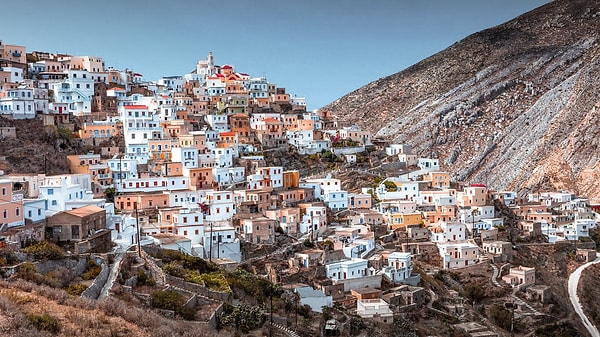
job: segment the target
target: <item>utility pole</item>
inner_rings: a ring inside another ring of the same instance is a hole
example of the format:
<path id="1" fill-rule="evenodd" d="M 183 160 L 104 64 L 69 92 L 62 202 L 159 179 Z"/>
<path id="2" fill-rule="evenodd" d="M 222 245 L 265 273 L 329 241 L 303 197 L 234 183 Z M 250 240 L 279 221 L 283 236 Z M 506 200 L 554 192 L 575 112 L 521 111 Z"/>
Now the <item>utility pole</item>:
<path id="1" fill-rule="evenodd" d="M 209 249 L 209 262 L 212 262 L 212 249 L 213 231 L 213 224 L 211 220 L 210 225 L 210 232 Z"/>
<path id="2" fill-rule="evenodd" d="M 141 253 L 140 234 L 140 229 L 138 215 L 138 207 L 137 203 L 134 203 L 135 215 L 136 219 L 137 237 L 138 255 L 141 259 Z"/>
<path id="3" fill-rule="evenodd" d="M 514 337 L 514 297 L 511 297 L 512 298 L 511 307 L 511 337 Z M 513 292 L 513 296 L 514 296 L 514 290 Z"/>

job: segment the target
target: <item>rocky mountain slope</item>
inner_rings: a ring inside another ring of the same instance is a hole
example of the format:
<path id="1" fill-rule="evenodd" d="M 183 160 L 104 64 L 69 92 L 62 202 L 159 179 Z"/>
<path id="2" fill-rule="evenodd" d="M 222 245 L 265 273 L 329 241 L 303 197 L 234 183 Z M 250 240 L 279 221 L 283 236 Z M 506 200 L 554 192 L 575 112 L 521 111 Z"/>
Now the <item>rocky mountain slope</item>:
<path id="1" fill-rule="evenodd" d="M 442 51 L 400 72 L 373 82 L 339 99 L 322 109 L 332 111 L 336 117 L 352 121 L 390 141 L 410 143 L 419 155 L 440 157 L 443 168 L 453 173 L 456 181 L 481 182 L 498 189 L 535 189 L 552 188 L 565 189 L 592 197 L 600 192 L 599 138 L 600 88 L 600 3 L 593 0 L 556 0 L 501 25 L 473 34 Z"/>

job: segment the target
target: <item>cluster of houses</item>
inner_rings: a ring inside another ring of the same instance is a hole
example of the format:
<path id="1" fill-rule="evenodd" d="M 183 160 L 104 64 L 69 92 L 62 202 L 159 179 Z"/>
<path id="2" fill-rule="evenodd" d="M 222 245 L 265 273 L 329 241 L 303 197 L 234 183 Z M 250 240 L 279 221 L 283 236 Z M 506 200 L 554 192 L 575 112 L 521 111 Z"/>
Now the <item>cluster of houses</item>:
<path id="1" fill-rule="evenodd" d="M 114 138 L 124 139 L 124 149 L 108 146 L 100 151 L 68 156 L 70 174 L 50 176 L 43 174 L 13 174 L 0 176 L 0 235 L 7 244 L 24 245 L 28 242 L 49 239 L 71 245 L 75 252 L 110 249 L 112 241 L 127 245 L 152 243 L 188 254 L 218 261 L 242 262 L 245 258 L 240 243 L 274 244 L 278 235 L 286 235 L 302 242 L 321 243 L 326 249 L 305 249 L 288 261 L 294 269 L 325 268 L 321 287 L 296 287 L 301 300 L 317 311 L 336 302 L 355 304 L 358 315 L 389 320 L 394 310 L 406 310 L 424 302 L 424 289 L 417 287 L 420 279 L 413 271 L 413 258 L 443 269 L 464 268 L 478 263 L 485 254 L 509 261 L 513 244 L 497 240 L 505 221 L 495 213 L 495 203 L 501 202 L 518 216 L 520 229 L 531 236 L 545 237 L 548 242 L 581 239 L 596 225 L 598 215 L 588 201 L 566 192 L 531 194 L 526 201 L 513 192 L 489 190 L 483 183 L 459 187 L 451 185 L 450 174 L 441 170 L 438 159 L 418 157 L 407 144 L 390 144 L 381 150 L 408 169 L 403 174 L 387 178 L 354 194 L 342 188 L 342 182 L 331 175 L 319 178 L 301 177 L 299 171 L 267 165 L 262 154 L 266 148 L 293 148 L 300 154 L 330 153 L 351 164 L 365 148 L 374 146 L 369 132 L 335 120 L 326 112 L 306 112 L 306 99 L 293 96 L 265 79 L 238 72 L 231 65 L 216 66 L 212 53 L 198 62 L 195 70 L 183 76 L 165 77 L 156 82 L 143 82 L 140 74 L 106 68 L 101 58 L 36 52 L 26 55 L 25 47 L 0 44 L 0 116 L 16 119 L 54 116 L 56 121 L 65 123 L 78 116 L 84 121 L 76 132 L 81 140 L 93 145 Z M 516 276 L 505 278 L 510 283 L 531 282 L 527 269 L 515 269 Z M 391 291 L 379 291 L 383 278 L 399 285 Z M 397 249 L 384 249 L 378 242 L 397 241 Z M 94 120 L 95 111 L 105 111 L 103 120 Z M 12 129 L 1 130 L 6 136 L 17 136 Z"/>

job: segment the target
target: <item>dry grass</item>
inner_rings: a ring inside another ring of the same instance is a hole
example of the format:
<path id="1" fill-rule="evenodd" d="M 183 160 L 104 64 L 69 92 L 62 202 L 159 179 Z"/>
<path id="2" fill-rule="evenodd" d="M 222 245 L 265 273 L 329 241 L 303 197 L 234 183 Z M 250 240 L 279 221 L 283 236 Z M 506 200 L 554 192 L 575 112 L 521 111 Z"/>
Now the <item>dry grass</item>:
<path id="1" fill-rule="evenodd" d="M 60 331 L 52 336 L 82 336 L 103 337 L 126 336 L 130 337 L 145 336 L 225 336 L 225 334 L 214 331 L 202 324 L 177 320 L 170 320 L 149 309 L 110 297 L 100 301 L 94 301 L 79 297 L 70 296 L 65 291 L 22 281 L 16 282 L 9 282 L 0 280 L 0 335 L 9 337 L 14 336 L 47 336 L 52 335 L 47 332 L 37 330 L 28 319 L 28 315 L 48 315 L 58 320 Z"/>

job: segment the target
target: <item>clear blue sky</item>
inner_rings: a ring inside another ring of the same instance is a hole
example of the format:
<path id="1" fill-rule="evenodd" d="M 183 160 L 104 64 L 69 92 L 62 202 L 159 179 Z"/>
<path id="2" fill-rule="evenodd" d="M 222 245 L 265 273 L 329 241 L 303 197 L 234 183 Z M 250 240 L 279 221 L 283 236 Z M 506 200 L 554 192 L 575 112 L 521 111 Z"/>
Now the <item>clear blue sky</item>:
<path id="1" fill-rule="evenodd" d="M 548 0 L 417 0 L 242 0 L 218 1 L 192 0 L 95 0 L 29 0 L 25 1 L 3 1 L 0 10 L 5 14 L 0 22 L 0 38 L 7 44 L 25 45 L 28 51 L 44 51 L 104 57 L 106 65 L 121 69 L 128 68 L 143 74 L 145 80 L 158 80 L 161 76 L 182 75 L 193 70 L 198 59 L 204 59 L 209 51 L 213 52 L 216 64 L 233 64 L 237 71 L 267 78 L 290 93 L 306 97 L 309 110 L 319 108 L 351 91 L 379 78 L 395 73 L 443 49 L 473 33 L 497 25 L 548 2 Z"/>

